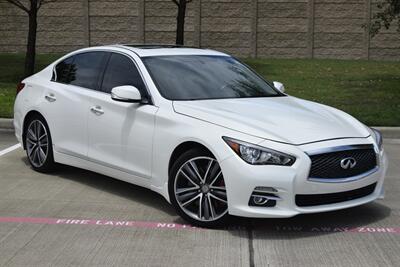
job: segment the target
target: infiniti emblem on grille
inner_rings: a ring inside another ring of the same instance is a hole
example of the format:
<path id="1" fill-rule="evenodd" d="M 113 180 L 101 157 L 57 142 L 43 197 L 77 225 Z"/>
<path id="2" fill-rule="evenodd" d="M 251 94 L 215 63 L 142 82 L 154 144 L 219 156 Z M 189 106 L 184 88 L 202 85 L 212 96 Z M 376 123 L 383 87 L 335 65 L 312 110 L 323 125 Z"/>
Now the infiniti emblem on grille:
<path id="1" fill-rule="evenodd" d="M 357 163 L 357 161 L 352 157 L 347 157 L 349 158 L 345 158 L 340 161 L 340 165 L 342 169 L 351 169 L 355 167 Z"/>

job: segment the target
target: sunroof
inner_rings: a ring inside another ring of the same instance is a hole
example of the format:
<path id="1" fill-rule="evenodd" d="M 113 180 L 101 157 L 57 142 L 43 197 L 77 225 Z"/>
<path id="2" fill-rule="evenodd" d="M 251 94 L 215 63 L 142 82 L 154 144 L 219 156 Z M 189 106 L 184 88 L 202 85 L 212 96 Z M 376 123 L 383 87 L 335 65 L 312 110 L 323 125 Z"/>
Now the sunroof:
<path id="1" fill-rule="evenodd" d="M 192 48 L 190 47 L 181 45 L 167 44 L 124 44 L 124 46 L 133 47 L 133 48 L 148 49 L 152 49 L 169 48 Z"/>

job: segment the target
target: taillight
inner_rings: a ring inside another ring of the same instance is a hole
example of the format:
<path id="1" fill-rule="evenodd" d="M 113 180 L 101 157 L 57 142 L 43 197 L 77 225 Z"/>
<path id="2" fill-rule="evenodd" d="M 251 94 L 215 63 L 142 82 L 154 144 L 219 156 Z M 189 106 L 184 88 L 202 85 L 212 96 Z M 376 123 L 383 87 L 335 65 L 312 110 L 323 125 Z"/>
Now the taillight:
<path id="1" fill-rule="evenodd" d="M 23 83 L 19 83 L 17 86 L 16 90 L 16 94 L 18 94 L 21 90 L 22 92 L 22 90 L 25 86 L 25 84 Z"/>

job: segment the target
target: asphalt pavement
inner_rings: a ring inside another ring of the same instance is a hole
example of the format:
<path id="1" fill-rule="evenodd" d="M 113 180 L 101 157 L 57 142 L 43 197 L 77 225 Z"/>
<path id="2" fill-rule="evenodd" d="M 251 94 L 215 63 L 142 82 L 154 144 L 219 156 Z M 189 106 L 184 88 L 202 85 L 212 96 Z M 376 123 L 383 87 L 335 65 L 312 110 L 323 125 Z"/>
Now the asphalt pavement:
<path id="1" fill-rule="evenodd" d="M 360 207 L 334 212 L 298 216 L 288 219 L 251 219 L 233 218 L 226 229 L 213 230 L 194 228 L 186 224 L 163 198 L 152 191 L 85 170 L 64 166 L 51 175 L 34 172 L 29 166 L 24 151 L 19 148 L 0 156 L 0 266 L 159 266 L 334 266 L 399 266 L 400 259 L 400 139 L 386 139 L 385 146 L 390 162 L 386 183 L 386 198 Z M 17 144 L 15 138 L 11 132 L 0 131 L 0 151 Z"/>

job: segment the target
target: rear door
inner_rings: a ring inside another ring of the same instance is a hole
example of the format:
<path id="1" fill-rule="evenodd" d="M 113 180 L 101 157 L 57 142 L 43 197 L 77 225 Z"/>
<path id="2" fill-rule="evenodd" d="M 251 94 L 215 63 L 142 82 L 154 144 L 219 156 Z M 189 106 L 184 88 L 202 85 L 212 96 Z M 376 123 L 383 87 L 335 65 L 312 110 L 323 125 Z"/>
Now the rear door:
<path id="1" fill-rule="evenodd" d="M 101 92 L 93 93 L 91 100 L 91 111 L 88 117 L 89 150 L 88 155 L 91 160 L 112 168 L 117 169 L 142 178 L 150 178 L 151 174 L 151 166 L 152 144 L 155 114 L 157 110 L 155 106 L 150 104 L 130 103 L 119 102 L 111 99 L 111 89 L 117 86 L 128 85 L 132 85 L 140 90 L 142 97 L 150 98 L 149 97 L 145 84 L 133 59 L 127 55 L 119 53 L 112 53 L 107 64 L 102 81 Z"/>
<path id="2" fill-rule="evenodd" d="M 91 101 L 88 92 L 99 89 L 99 78 L 102 73 L 107 59 L 108 53 L 104 52 L 84 52 L 86 53 L 77 54 L 66 59 L 56 65 L 50 86 L 46 89 L 45 96 L 45 106 L 46 115 L 51 131 L 54 147 L 56 151 L 75 156 L 86 158 L 88 145 L 87 140 L 87 122 L 88 108 Z"/>

